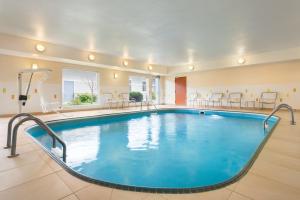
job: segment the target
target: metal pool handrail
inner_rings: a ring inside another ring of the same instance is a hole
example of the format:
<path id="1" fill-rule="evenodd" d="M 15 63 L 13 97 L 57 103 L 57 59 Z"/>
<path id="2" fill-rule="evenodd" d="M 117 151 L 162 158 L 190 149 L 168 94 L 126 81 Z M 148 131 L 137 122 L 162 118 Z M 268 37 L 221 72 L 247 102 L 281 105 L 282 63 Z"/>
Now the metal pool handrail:
<path id="1" fill-rule="evenodd" d="M 145 101 L 148 111 L 151 103 L 152 107 L 153 106 L 157 113 L 159 111 L 156 105 L 154 104 L 152 100 L 148 100 L 148 96 L 146 96 L 146 101 Z M 141 101 L 141 111 L 143 108 L 143 101 Z"/>
<path id="2" fill-rule="evenodd" d="M 7 134 L 7 142 L 6 147 L 3 148 L 7 149 L 11 147 L 11 135 L 13 122 L 17 119 L 21 117 L 34 117 L 34 116 L 28 113 L 21 113 L 19 114 L 18 114 L 14 116 L 10 119 L 8 123 Z"/>
<path id="3" fill-rule="evenodd" d="M 11 155 L 7 157 L 9 157 L 9 158 L 18 156 L 18 154 L 16 154 L 17 133 L 20 126 L 25 122 L 29 121 L 33 121 L 39 126 L 47 132 L 50 137 L 52 137 L 52 147 L 55 148 L 56 148 L 56 140 L 62 145 L 63 149 L 63 161 L 66 162 L 66 146 L 65 142 L 58 137 L 52 129 L 41 120 L 31 115 L 26 117 L 21 120 L 14 126 L 13 131 L 12 140 L 11 151 Z"/>
<path id="4" fill-rule="evenodd" d="M 264 120 L 263 125 L 264 123 L 264 128 L 265 130 L 268 124 L 268 120 L 278 111 L 282 108 L 286 108 L 290 111 L 291 115 L 291 125 L 295 125 L 296 123 L 295 121 L 293 108 L 287 104 L 281 104 L 277 106 L 268 117 Z"/>

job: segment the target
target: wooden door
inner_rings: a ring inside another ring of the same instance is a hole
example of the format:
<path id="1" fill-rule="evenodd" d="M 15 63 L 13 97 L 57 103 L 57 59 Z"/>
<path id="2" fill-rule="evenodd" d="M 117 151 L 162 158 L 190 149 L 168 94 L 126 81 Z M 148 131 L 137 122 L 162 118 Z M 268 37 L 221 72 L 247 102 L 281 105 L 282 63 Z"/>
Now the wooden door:
<path id="1" fill-rule="evenodd" d="M 176 105 L 186 105 L 186 77 L 179 77 L 175 78 L 175 101 Z"/>

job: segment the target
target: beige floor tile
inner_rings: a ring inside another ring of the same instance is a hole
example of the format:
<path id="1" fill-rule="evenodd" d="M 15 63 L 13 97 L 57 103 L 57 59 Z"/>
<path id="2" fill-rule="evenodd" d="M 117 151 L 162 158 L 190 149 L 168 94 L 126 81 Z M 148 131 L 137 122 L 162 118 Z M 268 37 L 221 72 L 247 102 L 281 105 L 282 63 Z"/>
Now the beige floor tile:
<path id="1" fill-rule="evenodd" d="M 111 196 L 111 200 L 140 200 L 144 198 L 149 194 L 147 193 L 137 192 L 127 191 L 115 189 L 113 189 Z"/>
<path id="2" fill-rule="evenodd" d="M 241 179 L 237 186 L 235 190 L 238 193 L 251 198 L 259 200 L 281 200 L 285 199 L 292 200 L 299 200 L 300 198 L 300 191 L 297 189 L 281 183 L 268 179 L 248 173 L 245 177 Z"/>
<path id="3" fill-rule="evenodd" d="M 251 171 L 253 172 L 249 173 L 237 184 L 233 184 L 226 187 L 228 192 L 219 192 L 220 190 L 212 192 L 184 195 L 167 195 L 146 193 L 145 195 L 133 192 L 132 197 L 130 192 L 114 190 L 109 188 L 93 185 L 85 187 L 66 172 L 60 170 L 63 170 L 54 160 L 41 150 L 41 147 L 34 143 L 32 139 L 25 134 L 22 130 L 31 123 L 26 124 L 26 126 L 22 126 L 18 134 L 18 143 L 17 152 L 23 154 L 37 149 L 41 158 L 40 164 L 44 160 L 47 164 L 48 169 L 36 167 L 24 167 L 31 165 L 29 161 L 34 158 L 29 158 L 25 156 L 15 166 L 22 166 L 13 170 L 3 171 L 8 173 L 0 173 L 0 190 L 3 188 L 13 187 L 0 192 L 0 199 L 3 199 L 1 195 L 6 192 L 37 181 L 56 174 L 49 175 L 42 177 L 49 171 L 59 171 L 56 176 L 59 180 L 48 185 L 48 187 L 57 183 L 58 185 L 63 183 L 66 187 L 74 191 L 79 190 L 76 194 L 78 196 L 66 194 L 58 198 L 66 200 L 85 199 L 116 199 L 137 199 L 141 198 L 151 200 L 151 199 L 162 200 L 169 198 L 172 199 L 222 199 L 228 196 L 231 200 L 242 199 L 246 199 L 250 197 L 257 199 L 299 199 L 299 190 L 288 185 L 298 186 L 298 174 L 293 177 L 294 171 L 299 171 L 300 149 L 299 140 L 300 142 L 300 125 L 292 126 L 289 125 L 289 113 L 285 112 L 278 112 L 282 119 L 276 128 L 267 144 L 264 148 Z M 133 111 L 134 109 L 121 110 L 115 109 L 113 110 L 100 110 L 69 113 L 74 117 L 95 115 L 128 111 Z M 51 120 L 61 118 L 68 118 L 68 116 L 53 114 L 40 117 L 45 120 Z M 0 144 L 6 145 L 6 131 L 0 133 Z M 6 130 L 7 123 L 7 119 L 0 119 L 0 126 L 1 130 Z M 2 165 L 1 157 L 6 157 L 8 150 L 0 150 L 0 161 Z M 42 182 L 40 188 L 38 183 L 35 187 L 37 192 L 44 191 Z M 0 167 L 4 168 L 14 166 L 9 162 Z M 55 193 L 50 195 L 49 200 L 59 192 L 52 191 Z M 300 119 L 300 114 L 296 112 L 296 119 Z M 2 180 L 8 179 L 8 183 L 4 184 Z M 5 196 L 5 200 L 13 196 Z M 26 195 L 21 199 L 27 199 Z M 254 175 L 253 173 L 262 174 L 260 175 Z M 270 178 L 277 180 L 273 182 Z M 39 196 L 39 199 L 46 199 Z M 12 178 L 8 178 L 9 173 Z M 282 171 L 282 168 L 288 169 Z M 230 193 L 235 190 L 237 192 Z"/>
<path id="4" fill-rule="evenodd" d="M 300 189 L 300 171 L 295 170 L 284 167 L 265 161 L 260 160 L 259 162 L 255 163 L 251 170 L 252 173 L 257 174 L 270 179 L 286 184 Z"/>
<path id="5" fill-rule="evenodd" d="M 234 191 L 238 183 L 238 181 L 236 182 L 231 184 L 225 187 L 226 188 L 232 191 Z"/>
<path id="6" fill-rule="evenodd" d="M 17 145 L 21 145 L 34 143 L 32 142 L 34 141 L 27 136 L 20 134 L 19 133 L 17 140 Z M 0 145 L 1 143 L 4 147 L 6 144 L 6 136 L 2 137 L 0 140 Z"/>
<path id="7" fill-rule="evenodd" d="M 91 185 L 87 187 L 82 189 L 77 192 L 76 191 L 76 196 L 81 200 L 109 200 L 111 196 L 112 190 L 111 188 L 99 186 L 97 185 Z"/>
<path id="8" fill-rule="evenodd" d="M 297 126 L 288 125 L 284 125 L 280 124 L 280 126 L 277 126 L 272 135 L 272 137 L 277 139 L 281 139 L 294 142 L 300 142 L 300 135 L 296 133 L 300 132 L 299 131 Z"/>
<path id="9" fill-rule="evenodd" d="M 41 146 L 35 142 L 34 142 L 30 145 L 36 150 L 42 150 Z"/>
<path id="10" fill-rule="evenodd" d="M 19 139 L 17 142 L 17 145 L 32 144 L 33 142 L 30 138 L 26 136 L 26 138 L 24 137 L 23 139 Z"/>
<path id="11" fill-rule="evenodd" d="M 278 139 L 270 138 L 265 147 L 265 148 L 269 148 L 272 151 L 279 153 L 285 154 L 285 155 L 300 159 L 300 147 L 299 143 L 287 141 L 282 140 Z"/>
<path id="12" fill-rule="evenodd" d="M 56 174 L 52 174 L 41 178 L 37 179 L 21 185 L 12 188 L 4 191 L 0 192 L 0 199 L 3 200 L 57 200 L 64 197 L 71 193 L 70 189 L 61 181 L 60 180 Z"/>
<path id="13" fill-rule="evenodd" d="M 146 197 L 141 200 L 166 200 L 168 199 L 161 194 L 151 194 L 149 193 Z"/>
<path id="14" fill-rule="evenodd" d="M 10 170 L 4 171 L 0 173 L 0 191 L 29 181 L 37 178 L 40 177 L 53 173 L 52 169 L 48 167 L 46 163 L 42 161 L 38 161 L 40 162 L 36 162 L 25 165 L 21 167 Z"/>
<path id="15" fill-rule="evenodd" d="M 16 151 L 17 149 L 17 153 L 21 154 L 37 150 L 32 146 L 32 145 L 30 142 L 29 144 L 19 145 L 18 144 Z M 0 152 L 0 158 L 3 157 L 8 157 L 6 156 L 10 155 L 10 151 L 12 150 L 8 149 L 1 149 Z M 7 145 L 6 144 L 4 145 L 3 146 L 3 147 Z"/>
<path id="16" fill-rule="evenodd" d="M 0 172 L 3 171 L 11 169 L 22 166 L 29 163 L 40 161 L 41 159 L 39 155 L 36 151 L 30 151 L 32 152 L 23 153 L 16 157 L 12 158 L 4 157 L 0 157 Z"/>
<path id="17" fill-rule="evenodd" d="M 74 192 L 75 192 L 81 189 L 90 185 L 89 183 L 78 178 L 70 174 L 64 170 L 62 170 L 56 173 L 59 175 L 59 176 L 68 187 Z"/>
<path id="18" fill-rule="evenodd" d="M 169 200 L 207 200 L 212 200 L 216 199 L 221 200 L 227 200 L 229 197 L 231 193 L 231 191 L 227 189 L 217 189 L 219 190 L 214 190 L 206 192 L 197 193 L 185 194 L 164 194 L 163 196 Z"/>
<path id="19" fill-rule="evenodd" d="M 229 200 L 252 200 L 250 198 L 243 196 L 234 192 L 230 195 L 230 196 Z"/>
<path id="20" fill-rule="evenodd" d="M 300 143 L 300 135 L 298 134 L 297 136 L 291 135 L 288 136 L 288 135 L 281 134 L 283 133 L 281 131 L 280 134 L 277 135 L 273 134 L 275 135 L 271 138 L 276 139 L 288 142 L 296 143 Z"/>
<path id="21" fill-rule="evenodd" d="M 57 171 L 59 171 L 63 169 L 58 163 L 54 160 L 45 152 L 43 151 L 45 150 L 41 150 L 37 152 L 40 154 L 40 155 L 43 161 L 45 161 L 50 167 L 52 169 L 56 172 Z"/>
<path id="22" fill-rule="evenodd" d="M 272 151 L 269 149 L 264 149 L 260 154 L 256 162 L 265 161 L 269 162 L 273 164 L 292 169 L 300 171 L 300 159 L 299 159 L 289 156 L 279 153 Z"/>
<path id="23" fill-rule="evenodd" d="M 71 195 L 70 195 L 66 197 L 65 197 L 62 199 L 60 200 L 80 200 L 76 197 L 77 196 L 73 194 Z"/>

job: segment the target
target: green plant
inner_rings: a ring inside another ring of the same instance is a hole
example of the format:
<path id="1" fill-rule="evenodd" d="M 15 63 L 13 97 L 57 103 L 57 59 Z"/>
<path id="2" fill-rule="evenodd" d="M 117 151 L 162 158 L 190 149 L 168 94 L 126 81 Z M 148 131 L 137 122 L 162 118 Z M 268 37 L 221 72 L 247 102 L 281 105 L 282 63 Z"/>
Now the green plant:
<path id="1" fill-rule="evenodd" d="M 141 92 L 137 92 L 133 91 L 134 92 L 130 92 L 129 96 L 130 100 L 135 100 L 137 102 L 141 102 L 143 99 L 143 94 Z"/>
<path id="2" fill-rule="evenodd" d="M 90 93 L 79 93 L 72 101 L 71 103 L 74 105 L 87 104 L 91 104 L 96 102 L 97 100 L 97 96 L 89 94 Z"/>
<path id="3" fill-rule="evenodd" d="M 78 105 L 83 104 L 79 101 L 81 100 L 77 97 L 73 99 L 70 103 L 72 105 Z"/>

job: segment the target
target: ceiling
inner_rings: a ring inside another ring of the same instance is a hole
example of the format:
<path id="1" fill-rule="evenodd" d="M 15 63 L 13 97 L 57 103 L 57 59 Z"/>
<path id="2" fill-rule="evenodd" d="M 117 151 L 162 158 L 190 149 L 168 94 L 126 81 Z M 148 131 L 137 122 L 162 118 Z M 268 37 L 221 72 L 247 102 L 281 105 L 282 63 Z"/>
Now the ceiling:
<path id="1" fill-rule="evenodd" d="M 244 54 L 258 54 L 264 52 L 276 51 L 300 46 L 300 0 L 294 0 L 63 0 L 0 0 L 0 32 L 61 44 L 82 49 L 97 51 L 103 53 L 137 59 L 170 66 L 177 66 L 192 62 L 197 63 L 202 61 L 215 60 L 230 56 Z"/>

